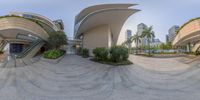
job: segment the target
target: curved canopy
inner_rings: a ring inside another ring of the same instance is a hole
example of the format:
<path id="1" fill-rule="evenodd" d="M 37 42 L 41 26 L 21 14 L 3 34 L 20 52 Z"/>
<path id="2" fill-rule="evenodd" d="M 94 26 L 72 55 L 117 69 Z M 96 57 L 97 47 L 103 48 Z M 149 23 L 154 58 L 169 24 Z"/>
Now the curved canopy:
<path id="1" fill-rule="evenodd" d="M 46 17 L 39 14 L 27 12 L 11 12 L 10 15 L 14 15 L 19 16 L 26 17 L 30 18 L 29 17 L 34 19 L 39 20 L 45 23 L 53 28 L 54 30 L 58 30 L 57 25 L 56 27 L 55 23 L 52 23 L 54 22 L 50 19 Z"/>
<path id="2" fill-rule="evenodd" d="M 130 5 L 131 6 L 135 4 L 106 4 L 104 5 L 100 5 L 89 7 L 82 11 L 77 17 L 78 21 L 81 17 L 82 19 L 78 22 L 76 23 L 75 28 L 75 37 L 77 37 L 81 35 L 83 33 L 91 29 L 101 25 L 109 25 L 110 29 L 113 34 L 114 43 L 116 43 L 120 32 L 122 27 L 129 16 L 141 10 L 135 9 L 129 9 Z M 103 8 L 104 7 L 106 8 Z"/>
<path id="3" fill-rule="evenodd" d="M 126 9 L 132 6 L 136 5 L 138 4 L 104 4 L 100 5 L 97 5 L 88 7 L 81 11 L 76 17 L 76 23 L 75 21 L 76 24 L 82 19 L 89 14 L 93 12 L 106 9 L 117 8 L 125 8 L 123 9 L 127 8 Z"/>
<path id="4" fill-rule="evenodd" d="M 173 45 L 176 46 L 186 45 L 188 43 L 194 43 L 194 44 L 200 41 L 200 19 L 195 19 L 197 20 L 194 20 L 187 22 L 188 23 L 184 25 L 180 30 L 175 38 L 173 42 Z"/>
<path id="5" fill-rule="evenodd" d="M 36 36 L 44 40 L 48 40 L 47 39 L 49 36 L 47 32 L 39 25 L 34 22 L 31 21 L 27 19 L 16 17 L 7 17 L 3 18 L 0 18 L 0 37 L 4 39 L 10 40 L 14 40 L 15 38 L 17 41 L 16 36 L 19 34 L 31 35 Z"/>
<path id="6" fill-rule="evenodd" d="M 199 33 L 200 35 L 200 19 L 198 19 L 187 23 L 187 25 L 186 25 L 180 29 L 180 30 L 175 38 L 173 42 L 173 45 L 184 45 L 185 43 L 192 42 L 190 43 L 195 42 L 199 40 L 200 40 Z"/>

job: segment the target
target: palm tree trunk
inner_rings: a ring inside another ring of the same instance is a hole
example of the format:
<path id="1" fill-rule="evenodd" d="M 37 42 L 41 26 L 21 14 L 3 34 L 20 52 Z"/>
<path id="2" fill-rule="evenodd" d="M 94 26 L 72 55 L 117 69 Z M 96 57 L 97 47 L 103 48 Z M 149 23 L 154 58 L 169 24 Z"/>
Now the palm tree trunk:
<path id="1" fill-rule="evenodd" d="M 138 54 L 138 40 L 136 40 L 136 54 Z"/>
<path id="2" fill-rule="evenodd" d="M 148 38 L 148 44 L 149 52 L 148 53 L 150 57 L 150 40 Z"/>

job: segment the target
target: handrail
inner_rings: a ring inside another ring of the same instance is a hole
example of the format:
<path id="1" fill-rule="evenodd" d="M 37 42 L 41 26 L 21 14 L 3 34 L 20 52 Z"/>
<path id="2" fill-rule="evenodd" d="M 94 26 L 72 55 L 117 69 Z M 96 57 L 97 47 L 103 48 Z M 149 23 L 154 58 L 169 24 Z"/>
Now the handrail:
<path id="1" fill-rule="evenodd" d="M 2 51 L 6 45 L 7 43 L 7 41 L 6 40 L 2 40 L 2 42 L 0 44 L 0 51 Z"/>
<path id="2" fill-rule="evenodd" d="M 27 53 L 31 51 L 31 49 L 32 49 L 40 43 L 43 41 L 39 39 L 36 40 L 36 41 L 30 44 L 30 46 L 29 46 L 19 54 L 17 54 L 17 58 L 21 58 L 27 55 Z"/>

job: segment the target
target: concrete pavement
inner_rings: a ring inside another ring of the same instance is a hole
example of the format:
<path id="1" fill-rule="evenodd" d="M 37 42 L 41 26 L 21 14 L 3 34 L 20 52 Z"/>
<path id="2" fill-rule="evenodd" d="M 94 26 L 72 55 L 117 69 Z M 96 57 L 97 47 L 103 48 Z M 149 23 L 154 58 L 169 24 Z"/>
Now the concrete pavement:
<path id="1" fill-rule="evenodd" d="M 17 61 L 17 65 L 14 67 L 13 61 L 11 61 L 0 68 L 0 100 L 200 100 L 200 64 L 198 63 L 192 66 L 179 62 L 179 58 L 175 59 L 168 58 L 161 60 L 150 58 L 138 57 L 134 56 L 130 56 L 130 60 L 131 60 L 136 64 L 127 66 L 120 66 L 116 67 L 97 63 L 91 61 L 74 55 L 67 55 L 57 64 L 50 64 L 46 62 L 40 61 L 35 60 Z M 171 70 L 169 70 L 174 67 L 178 67 Z M 149 63 L 153 61 L 155 63 Z M 161 69 L 158 69 L 160 65 Z M 167 68 L 167 64 L 169 64 Z"/>

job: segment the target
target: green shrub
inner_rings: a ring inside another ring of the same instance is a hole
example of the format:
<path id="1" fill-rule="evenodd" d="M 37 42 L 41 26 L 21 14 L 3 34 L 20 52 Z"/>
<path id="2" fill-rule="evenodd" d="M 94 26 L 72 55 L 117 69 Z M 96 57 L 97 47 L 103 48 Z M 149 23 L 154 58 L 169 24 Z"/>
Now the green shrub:
<path id="1" fill-rule="evenodd" d="M 81 53 L 82 57 L 87 58 L 89 57 L 89 50 L 85 48 L 81 50 L 83 51 Z"/>
<path id="2" fill-rule="evenodd" d="M 96 60 L 104 61 L 108 60 L 108 58 L 109 50 L 103 47 L 99 48 L 95 48 L 93 51 L 94 56 Z"/>
<path id="3" fill-rule="evenodd" d="M 194 53 L 196 54 L 194 55 L 198 55 L 196 56 L 200 55 L 200 51 L 198 51 Z"/>
<path id="4" fill-rule="evenodd" d="M 111 47 L 110 52 L 110 60 L 113 62 L 118 62 L 127 61 L 129 56 L 128 52 L 128 48 L 121 46 L 113 46 L 115 47 Z"/>
<path id="5" fill-rule="evenodd" d="M 56 59 L 60 57 L 66 53 L 64 52 L 66 51 L 62 50 L 52 49 L 54 50 L 49 50 L 44 52 L 43 55 L 44 58 L 51 59 Z"/>
<path id="6" fill-rule="evenodd" d="M 1 51 L 0 50 L 0 54 L 3 54 L 5 52 Z"/>
<path id="7" fill-rule="evenodd" d="M 200 55 L 200 52 L 198 51 L 196 52 L 186 52 L 186 54 L 191 55 L 196 55 L 196 56 Z"/>

